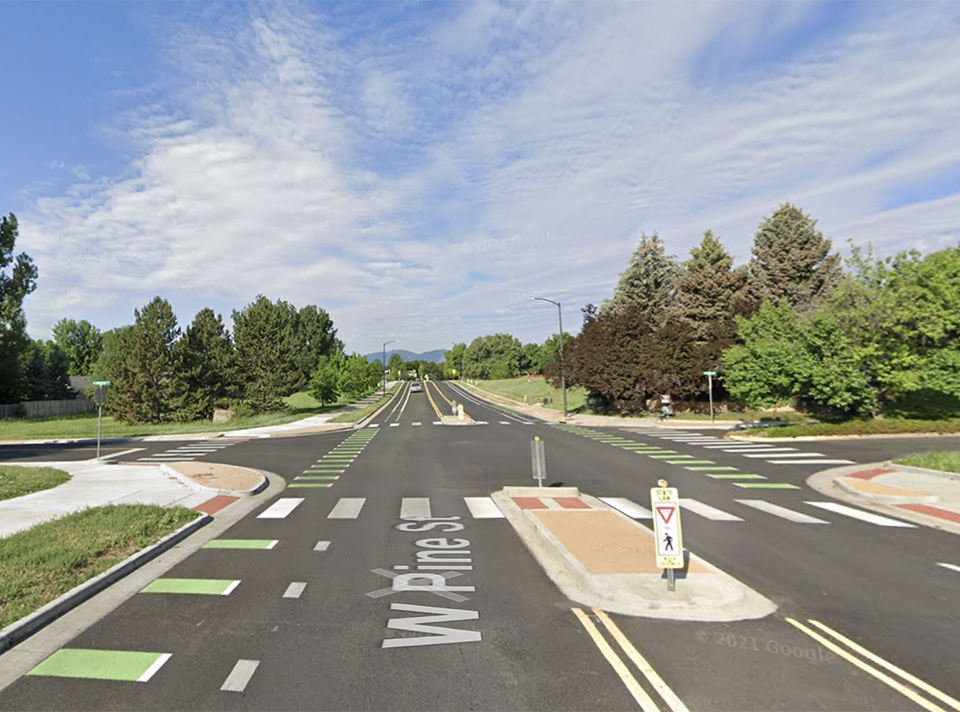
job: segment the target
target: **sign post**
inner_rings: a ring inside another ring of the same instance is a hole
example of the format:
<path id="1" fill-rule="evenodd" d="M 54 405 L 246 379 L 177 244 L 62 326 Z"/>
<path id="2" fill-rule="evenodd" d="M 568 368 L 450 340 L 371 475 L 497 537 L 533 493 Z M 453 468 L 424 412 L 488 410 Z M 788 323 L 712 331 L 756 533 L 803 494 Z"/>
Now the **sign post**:
<path id="1" fill-rule="evenodd" d="M 537 435 L 531 443 L 532 469 L 533 477 L 538 483 L 538 487 L 543 487 L 543 481 L 545 478 L 545 444 Z"/>
<path id="2" fill-rule="evenodd" d="M 683 545 L 678 492 L 676 488 L 669 487 L 666 480 L 660 479 L 657 487 L 651 489 L 651 497 L 656 545 L 656 556 L 657 566 L 666 570 L 668 581 L 668 591 L 675 591 L 675 583 L 674 570 L 684 567 Z"/>
<path id="3" fill-rule="evenodd" d="M 714 413 L 712 391 L 712 378 L 718 374 L 714 371 L 705 371 L 702 373 L 708 377 L 708 387 L 710 407 L 710 411 L 711 423 L 715 422 L 714 421 Z"/>
<path id="4" fill-rule="evenodd" d="M 457 415 L 460 420 L 463 420 L 464 416 L 464 409 L 462 404 L 458 404 L 457 407 Z"/>
<path id="5" fill-rule="evenodd" d="M 97 387 L 94 393 L 94 400 L 98 408 L 98 421 L 97 444 L 97 453 L 96 458 L 99 462 L 100 457 L 102 426 L 102 408 L 106 398 L 106 387 L 111 385 L 111 381 L 96 381 L 92 383 Z"/>

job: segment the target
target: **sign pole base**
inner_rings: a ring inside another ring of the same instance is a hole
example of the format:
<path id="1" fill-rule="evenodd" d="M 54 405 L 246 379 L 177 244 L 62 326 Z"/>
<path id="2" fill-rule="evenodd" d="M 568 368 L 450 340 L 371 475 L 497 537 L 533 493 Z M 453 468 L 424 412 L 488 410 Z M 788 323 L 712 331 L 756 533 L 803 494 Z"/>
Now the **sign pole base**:
<path id="1" fill-rule="evenodd" d="M 675 579 L 674 570 L 670 567 L 667 571 L 667 577 L 668 591 L 672 592 L 675 591 Z"/>

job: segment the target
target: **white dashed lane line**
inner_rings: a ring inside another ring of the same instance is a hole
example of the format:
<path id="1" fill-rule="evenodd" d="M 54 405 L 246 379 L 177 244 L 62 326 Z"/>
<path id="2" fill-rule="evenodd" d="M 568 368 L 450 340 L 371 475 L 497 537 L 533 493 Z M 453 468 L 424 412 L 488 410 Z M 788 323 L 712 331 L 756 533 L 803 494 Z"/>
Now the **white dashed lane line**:
<path id="1" fill-rule="evenodd" d="M 236 664 L 221 687 L 221 691 L 234 692 L 243 692 L 249 683 L 259 664 L 259 660 L 248 660 L 240 659 Z"/>
<path id="2" fill-rule="evenodd" d="M 258 516 L 257 519 L 284 519 L 304 501 L 303 498 L 281 498 Z"/>

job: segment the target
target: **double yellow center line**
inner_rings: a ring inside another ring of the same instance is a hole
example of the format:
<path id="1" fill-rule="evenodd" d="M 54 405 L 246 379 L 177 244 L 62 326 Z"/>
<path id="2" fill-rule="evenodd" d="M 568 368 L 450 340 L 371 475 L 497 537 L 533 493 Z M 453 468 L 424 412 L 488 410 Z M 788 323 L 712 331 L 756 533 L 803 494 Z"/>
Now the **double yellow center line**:
<path id="1" fill-rule="evenodd" d="M 882 668 L 958 712 L 960 712 L 960 701 L 950 696 L 908 672 L 878 656 L 839 632 L 820 622 L 812 619 L 807 622 L 816 630 L 792 618 L 786 618 L 787 622 L 831 651 L 882 682 L 930 712 L 947 712 L 944 708 L 922 696 L 916 691 L 877 668 Z M 853 654 L 857 654 L 870 661 L 874 666 Z"/>
<path id="2" fill-rule="evenodd" d="M 436 383 L 432 381 L 424 381 L 426 391 L 428 398 L 438 417 L 439 418 L 443 418 L 440 410 L 437 406 L 430 394 L 428 386 L 431 384 L 435 387 L 439 395 L 448 405 L 452 406 L 453 404 L 443 393 L 442 391 Z M 464 412 L 465 418 L 467 415 L 466 410 Z"/>
<path id="3" fill-rule="evenodd" d="M 673 712 L 690 712 L 685 705 L 603 610 L 593 609 L 593 613 L 601 622 L 626 655 Z M 597 646 L 644 712 L 659 712 L 660 708 L 640 684 L 629 668 L 603 636 L 591 618 L 580 609 L 574 608 L 572 610 Z"/>

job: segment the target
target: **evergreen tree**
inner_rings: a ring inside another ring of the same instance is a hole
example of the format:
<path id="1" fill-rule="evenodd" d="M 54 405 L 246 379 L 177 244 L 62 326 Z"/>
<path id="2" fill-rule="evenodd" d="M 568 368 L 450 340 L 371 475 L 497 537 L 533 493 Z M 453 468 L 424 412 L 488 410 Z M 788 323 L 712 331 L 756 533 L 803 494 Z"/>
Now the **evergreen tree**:
<path id="1" fill-rule="evenodd" d="M 23 360 L 29 357 L 30 341 L 26 329 L 26 318 L 22 307 L 24 298 L 35 290 L 38 272 L 30 257 L 25 253 L 14 256 L 15 243 L 19 235 L 17 218 L 12 213 L 7 217 L 0 218 L 0 403 L 16 403 L 24 396 L 25 384 L 23 370 Z"/>
<path id="2" fill-rule="evenodd" d="M 174 346 L 181 333 L 170 303 L 158 296 L 140 310 L 135 310 L 135 323 L 127 339 L 120 345 L 124 355 L 116 365 L 117 373 L 112 395 L 114 403 L 113 410 L 122 421 L 132 423 L 157 423 L 170 420 L 172 416 L 171 405 L 173 391 L 176 381 L 174 358 Z"/>
<path id="3" fill-rule="evenodd" d="M 69 372 L 73 375 L 90 376 L 102 348 L 102 335 L 98 329 L 85 320 L 60 319 L 53 328 L 54 338 L 59 347 L 67 354 L 69 361 Z"/>
<path id="4" fill-rule="evenodd" d="M 830 253 L 832 242 L 816 229 L 816 221 L 791 204 L 785 202 L 768 218 L 761 223 L 756 234 L 750 266 L 751 288 L 757 300 L 775 302 L 784 299 L 802 315 L 810 314 L 839 284 L 842 274 L 839 255 Z"/>
<path id="5" fill-rule="evenodd" d="M 115 382 L 122 367 L 125 351 L 123 346 L 133 331 L 133 325 L 127 325 L 103 332 L 101 340 L 101 349 L 91 371 L 92 380 L 110 381 Z M 108 399 L 106 409 L 111 412 L 112 399 Z"/>
<path id="6" fill-rule="evenodd" d="M 271 303 L 265 296 L 261 295 L 241 311 L 233 311 L 234 337 L 240 381 L 243 385 L 245 393 L 245 401 L 254 412 L 261 413 L 279 410 L 283 407 L 283 398 L 295 392 L 302 381 L 298 363 L 302 353 L 300 343 L 295 333 L 296 323 L 286 302 Z"/>
<path id="7" fill-rule="evenodd" d="M 231 397 L 236 391 L 236 377 L 233 345 L 219 315 L 209 308 L 203 308 L 174 347 L 175 381 L 171 389 L 171 406 L 174 418 L 181 423 L 210 418 L 215 408 Z"/>
<path id="8" fill-rule="evenodd" d="M 47 400 L 47 388 L 48 382 L 46 361 L 43 352 L 41 342 L 33 342 L 24 361 L 22 372 L 26 383 L 25 400 L 30 401 Z"/>
<path id="9" fill-rule="evenodd" d="M 737 330 L 733 319 L 740 293 L 745 285 L 743 272 L 734 269 L 733 260 L 720 241 L 708 229 L 699 245 L 691 249 L 691 258 L 683 263 L 677 273 L 675 284 L 676 292 L 676 306 L 671 312 L 690 327 L 697 343 L 706 343 L 717 336 L 719 325 L 732 334 Z"/>
<path id="10" fill-rule="evenodd" d="M 664 243 L 655 232 L 651 235 L 642 234 L 638 245 L 631 257 L 627 269 L 622 272 L 612 298 L 602 305 L 601 313 L 612 312 L 632 307 L 639 309 L 655 323 L 660 323 L 667 317 L 667 310 L 674 304 L 674 279 L 677 269 L 674 257 L 666 254 Z"/>

